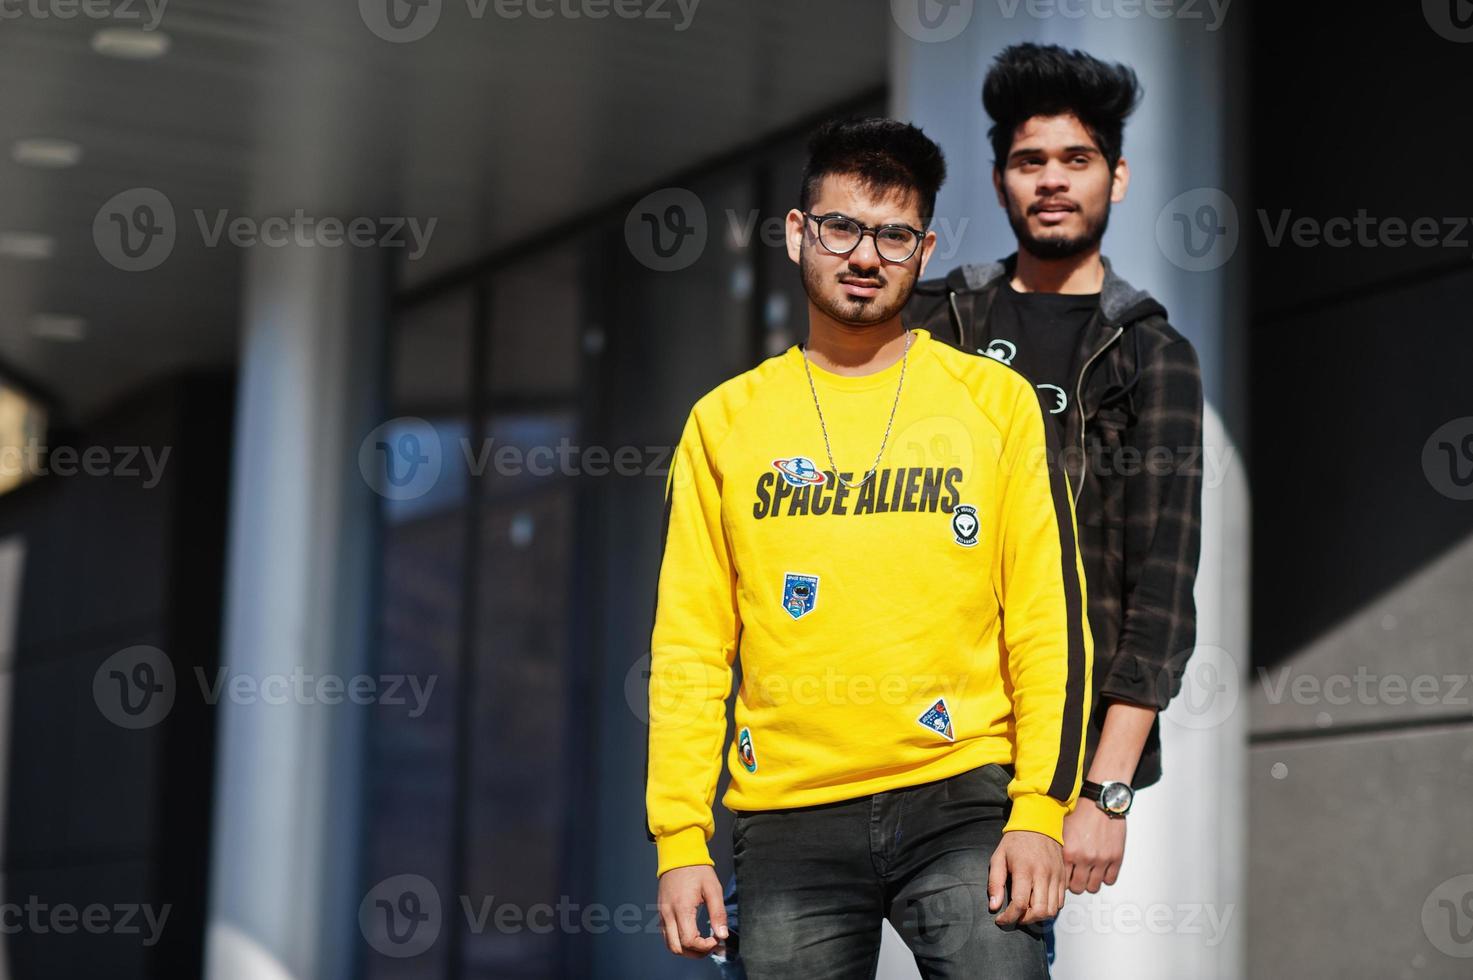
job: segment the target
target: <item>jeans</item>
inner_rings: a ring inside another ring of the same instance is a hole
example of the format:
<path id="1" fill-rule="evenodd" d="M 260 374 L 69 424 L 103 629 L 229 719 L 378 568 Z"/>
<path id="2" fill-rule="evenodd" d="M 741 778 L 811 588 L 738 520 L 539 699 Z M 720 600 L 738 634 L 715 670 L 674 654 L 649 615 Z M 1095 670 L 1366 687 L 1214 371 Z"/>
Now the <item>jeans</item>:
<path id="1" fill-rule="evenodd" d="M 999 927 L 987 904 L 987 874 L 1011 806 L 1005 790 L 1012 774 L 1008 767 L 991 764 L 946 779 L 834 803 L 793 809 L 737 812 L 732 834 L 736 874 L 726 893 L 730 933 L 722 977 L 767 980 L 774 978 L 873 978 L 879 956 L 882 921 L 888 919 L 914 956 L 925 980 L 982 979 L 1041 980 L 1049 975 L 1043 933 L 1037 926 Z M 739 927 L 734 925 L 737 892 L 742 897 Z"/>

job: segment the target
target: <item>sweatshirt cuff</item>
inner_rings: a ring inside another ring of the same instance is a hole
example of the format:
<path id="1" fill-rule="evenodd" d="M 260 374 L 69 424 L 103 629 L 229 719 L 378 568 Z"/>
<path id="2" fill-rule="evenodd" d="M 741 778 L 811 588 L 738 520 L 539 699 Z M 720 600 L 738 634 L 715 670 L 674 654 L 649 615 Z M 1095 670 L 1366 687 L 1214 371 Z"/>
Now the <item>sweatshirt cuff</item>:
<path id="1" fill-rule="evenodd" d="M 1048 836 L 1062 845 L 1064 818 L 1072 808 L 1072 804 L 1067 804 L 1047 795 L 1028 793 L 1016 797 L 1012 802 L 1011 813 L 1003 832 L 1024 830 L 1040 833 Z"/>
<path id="2" fill-rule="evenodd" d="M 656 841 L 658 860 L 657 875 L 662 875 L 667 871 L 677 867 L 703 865 L 714 866 L 714 862 L 709 853 L 705 833 L 701 827 L 689 827 L 673 833 L 657 837 Z"/>

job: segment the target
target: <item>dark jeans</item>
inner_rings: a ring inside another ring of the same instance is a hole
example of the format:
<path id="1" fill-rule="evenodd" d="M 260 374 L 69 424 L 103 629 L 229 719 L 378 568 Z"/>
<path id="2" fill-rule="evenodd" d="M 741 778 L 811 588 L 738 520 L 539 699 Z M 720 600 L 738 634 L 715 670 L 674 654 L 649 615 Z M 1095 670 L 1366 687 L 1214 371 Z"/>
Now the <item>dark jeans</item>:
<path id="1" fill-rule="evenodd" d="M 1000 929 L 986 902 L 987 869 L 1011 806 L 1006 794 L 1011 769 L 993 764 L 943 780 L 830 804 L 793 809 L 737 813 L 732 841 L 741 914 L 725 976 L 739 976 L 743 967 L 749 980 L 800 977 L 805 980 L 873 978 L 879 954 L 882 922 L 887 917 L 912 952 L 924 979 L 1043 980 L 1048 974 L 1042 931 L 1032 925 Z"/>

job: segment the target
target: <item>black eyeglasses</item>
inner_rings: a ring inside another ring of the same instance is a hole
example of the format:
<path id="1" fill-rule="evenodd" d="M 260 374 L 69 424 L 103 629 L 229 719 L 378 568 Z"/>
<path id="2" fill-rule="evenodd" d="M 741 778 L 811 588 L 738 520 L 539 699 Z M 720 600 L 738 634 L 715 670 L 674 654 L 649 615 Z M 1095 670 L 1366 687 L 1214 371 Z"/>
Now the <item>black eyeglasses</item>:
<path id="1" fill-rule="evenodd" d="M 838 213 L 818 215 L 803 210 L 804 215 L 818 224 L 818 239 L 829 252 L 845 256 L 854 251 L 867 233 L 873 238 L 877 255 L 889 262 L 905 262 L 914 255 L 925 232 L 903 224 L 887 224 L 874 227 L 865 225 L 845 215 Z"/>

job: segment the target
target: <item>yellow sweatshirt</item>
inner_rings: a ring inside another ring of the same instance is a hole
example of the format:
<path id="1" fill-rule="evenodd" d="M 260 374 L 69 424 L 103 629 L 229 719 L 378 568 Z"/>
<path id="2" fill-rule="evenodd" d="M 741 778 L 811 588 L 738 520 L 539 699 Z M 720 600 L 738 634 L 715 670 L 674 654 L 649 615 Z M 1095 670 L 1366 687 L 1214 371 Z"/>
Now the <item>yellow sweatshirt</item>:
<path id="1" fill-rule="evenodd" d="M 1044 440 L 1053 440 L 1032 384 L 996 360 L 958 351 L 916 330 L 889 440 L 875 476 L 854 490 L 839 483 L 829 461 L 801 350 L 797 345 L 705 394 L 689 415 L 667 480 L 664 542 L 652 643 L 646 807 L 649 837 L 657 843 L 659 870 L 711 863 L 712 810 L 724 752 L 732 777 L 722 803 L 733 811 L 780 809 L 832 802 L 946 778 L 989 763 L 1014 764 L 1008 830 L 1034 830 L 1061 841 L 1063 818 L 1075 802 L 1080 781 L 1092 657 L 1071 493 Z M 862 377 L 840 376 L 809 365 L 836 462 L 845 481 L 859 480 L 876 460 L 903 363 Z M 743 673 L 729 747 L 725 707 L 738 655 Z"/>

